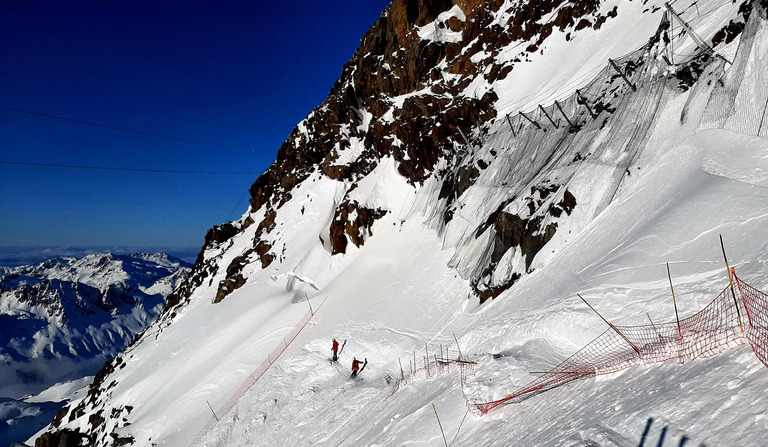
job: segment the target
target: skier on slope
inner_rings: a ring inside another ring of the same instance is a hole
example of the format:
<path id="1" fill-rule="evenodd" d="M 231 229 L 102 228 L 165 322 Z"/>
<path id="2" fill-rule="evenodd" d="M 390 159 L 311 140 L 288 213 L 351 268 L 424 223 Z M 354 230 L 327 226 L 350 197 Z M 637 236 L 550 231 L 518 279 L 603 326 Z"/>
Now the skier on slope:
<path id="1" fill-rule="evenodd" d="M 361 362 L 354 357 L 353 356 L 352 368 L 352 372 L 351 376 L 352 378 L 356 377 L 358 373 L 360 368 L 359 366 Z"/>
<path id="2" fill-rule="evenodd" d="M 334 362 L 338 360 L 338 351 L 339 345 L 336 339 L 334 337 L 332 344 L 332 354 L 333 352 L 332 361 L 334 361 Z"/>

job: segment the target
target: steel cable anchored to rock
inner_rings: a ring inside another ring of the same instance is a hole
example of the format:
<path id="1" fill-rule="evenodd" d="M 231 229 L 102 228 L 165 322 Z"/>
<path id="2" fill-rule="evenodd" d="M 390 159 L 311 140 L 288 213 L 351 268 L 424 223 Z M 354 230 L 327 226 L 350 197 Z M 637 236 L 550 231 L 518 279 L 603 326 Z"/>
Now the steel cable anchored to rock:
<path id="1" fill-rule="evenodd" d="M 637 326 L 617 326 L 613 325 L 590 343 L 549 371 L 542 372 L 543 375 L 507 396 L 490 402 L 470 404 L 470 409 L 481 415 L 503 405 L 518 402 L 572 381 L 596 375 L 613 373 L 641 364 L 652 364 L 675 360 L 682 362 L 711 357 L 744 344 L 750 344 L 756 356 L 768 367 L 768 295 L 742 282 L 731 268 L 733 287 L 729 284 L 703 309 L 690 317 L 677 321 Z M 742 330 L 739 314 L 747 316 Z"/>

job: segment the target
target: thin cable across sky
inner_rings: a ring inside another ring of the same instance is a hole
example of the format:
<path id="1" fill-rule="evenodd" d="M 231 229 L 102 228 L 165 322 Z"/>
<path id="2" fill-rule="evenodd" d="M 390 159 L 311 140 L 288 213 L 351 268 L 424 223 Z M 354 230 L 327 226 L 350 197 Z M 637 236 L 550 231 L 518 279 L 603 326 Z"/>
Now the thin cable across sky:
<path id="1" fill-rule="evenodd" d="M 117 126 L 113 126 L 75 119 L 39 112 L 10 107 L 0 105 L 0 109 L 43 117 L 74 123 L 113 130 L 131 133 L 139 135 L 160 138 L 182 142 L 198 144 L 215 147 L 251 151 L 242 147 L 232 146 L 215 143 L 206 142 L 187 138 L 175 137 L 159 134 L 144 132 Z"/>
<path id="2" fill-rule="evenodd" d="M 137 168 L 106 167 L 100 166 L 72 165 L 43 163 L 21 162 L 4 161 L 0 160 L 0 164 L 24 166 L 50 167 L 55 168 L 82 169 L 112 171 L 134 172 L 157 173 L 188 174 L 223 175 L 249 175 L 260 174 L 254 171 L 233 172 L 219 171 L 200 171 L 178 170 L 149 169 Z"/>

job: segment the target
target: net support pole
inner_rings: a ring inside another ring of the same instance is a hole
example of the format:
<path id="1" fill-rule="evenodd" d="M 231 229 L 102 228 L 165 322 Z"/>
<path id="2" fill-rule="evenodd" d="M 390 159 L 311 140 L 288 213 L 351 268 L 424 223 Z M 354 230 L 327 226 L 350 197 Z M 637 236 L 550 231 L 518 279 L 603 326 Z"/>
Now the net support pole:
<path id="1" fill-rule="evenodd" d="M 566 114 L 563 110 L 559 102 L 556 100 L 554 103 L 563 116 L 570 126 L 572 128 L 576 127 L 573 122 L 572 123 Z"/>
<path id="2" fill-rule="evenodd" d="M 663 343 L 663 339 L 662 337 L 656 328 L 649 314 L 647 312 L 646 314 L 649 320 L 654 331 L 659 339 L 659 341 Z"/>
<path id="3" fill-rule="evenodd" d="M 695 32 L 688 23 L 683 20 L 679 15 L 672 7 L 669 2 L 665 2 L 665 6 L 673 17 L 678 20 L 678 21 L 697 46 L 704 51 L 713 54 L 732 66 L 732 62 L 727 59 L 723 56 L 718 53 L 708 44 L 699 36 Z"/>
<path id="4" fill-rule="evenodd" d="M 749 308 L 746 301 L 743 297 L 745 296 L 744 292 L 741 286 L 741 281 L 736 277 L 735 270 L 734 268 L 731 268 L 732 277 L 736 279 L 736 283 L 740 291 L 740 295 L 742 296 L 742 301 L 744 305 L 746 314 L 747 314 L 748 320 L 750 326 L 754 326 L 753 325 Z"/>
<path id="5" fill-rule="evenodd" d="M 617 334 L 625 340 L 636 352 L 639 356 L 641 355 L 640 351 L 621 331 L 608 321 L 600 314 L 579 294 L 576 295 L 591 309 L 607 324 L 613 329 L 617 332 Z"/>
<path id="6" fill-rule="evenodd" d="M 459 128 L 456 129 L 460 132 L 459 133 L 467 145 L 467 146 L 471 146 L 471 144 L 466 136 L 463 131 Z"/>
<path id="7" fill-rule="evenodd" d="M 506 115 L 506 119 L 510 127 L 513 137 L 516 137 L 516 134 L 512 123 L 510 119 L 509 114 Z"/>
<path id="8" fill-rule="evenodd" d="M 462 354 L 460 348 L 460 346 L 456 337 L 455 333 L 454 331 L 453 335 L 457 345 L 457 348 L 459 352 L 459 360 L 463 359 L 462 358 Z"/>
<path id="9" fill-rule="evenodd" d="M 735 294 L 733 283 L 733 279 L 730 267 L 728 263 L 723 241 L 722 236 L 723 235 L 719 235 L 720 239 L 721 247 L 726 265 L 732 295 L 736 308 L 739 325 L 742 333 L 744 331 L 743 326 L 740 314 L 740 310 L 738 304 Z"/>
<path id="10" fill-rule="evenodd" d="M 589 105 L 587 100 L 586 99 L 582 94 L 579 89 L 576 89 L 576 93 L 579 100 L 578 102 L 582 104 L 587 110 L 592 118 L 595 119 L 597 115 L 593 112 Z"/>
<path id="11" fill-rule="evenodd" d="M 218 416 L 215 413 L 210 403 L 209 403 L 207 399 L 206 402 L 208 404 L 209 408 L 211 411 L 215 420 L 218 422 L 219 420 Z"/>
<path id="12" fill-rule="evenodd" d="M 636 93 L 637 89 L 636 86 L 628 79 L 624 72 L 622 72 L 620 68 L 618 66 L 615 61 L 609 58 L 608 60 L 610 64 L 619 74 L 625 82 L 626 84 L 630 86 L 634 93 L 635 91 Z"/>
<path id="13" fill-rule="evenodd" d="M 543 130 L 539 123 L 536 121 L 530 118 L 525 114 L 521 111 L 520 110 L 519 115 L 520 115 L 528 121 L 532 123 L 537 129 L 542 130 Z"/>
<path id="14" fill-rule="evenodd" d="M 682 335 L 678 311 L 676 304 L 676 300 L 670 271 L 669 265 L 668 263 L 666 264 L 667 268 L 669 281 L 674 305 L 678 330 L 680 338 L 682 339 Z"/>
<path id="15" fill-rule="evenodd" d="M 544 115 L 552 124 L 557 130 L 559 127 L 559 126 L 549 115 L 543 107 L 544 106 L 539 105 L 539 108 L 540 110 Z"/>
<path id="16" fill-rule="evenodd" d="M 307 294 L 305 293 L 306 300 L 309 306 L 310 311 L 310 315 L 313 316 L 314 314 L 313 308 L 312 308 L 310 300 Z"/>

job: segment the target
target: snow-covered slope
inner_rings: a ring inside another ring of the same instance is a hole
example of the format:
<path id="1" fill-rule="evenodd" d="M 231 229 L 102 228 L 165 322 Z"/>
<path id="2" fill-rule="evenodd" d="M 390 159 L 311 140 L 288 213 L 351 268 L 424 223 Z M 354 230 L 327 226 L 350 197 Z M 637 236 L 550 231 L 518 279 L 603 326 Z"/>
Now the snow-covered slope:
<path id="1" fill-rule="evenodd" d="M 124 349 L 131 340 L 160 314 L 165 304 L 165 296 L 188 275 L 191 265 L 162 253 L 125 255 L 95 254 L 79 258 L 55 258 L 36 265 L 5 268 L 0 276 L 0 395 L 4 398 L 0 444 L 23 439 L 39 429 L 41 420 L 46 424 L 64 403 L 24 399 L 19 401 L 24 395 L 37 394 L 56 383 L 76 380 L 95 374 L 105 361 Z"/>
<path id="2" fill-rule="evenodd" d="M 768 124 L 763 121 L 768 93 L 764 79 L 768 25 L 764 2 L 676 1 L 670 5 L 698 34 L 693 38 L 661 1 L 394 1 L 366 36 L 326 101 L 301 122 L 281 148 L 276 163 L 251 186 L 251 207 L 240 220 L 211 229 L 190 278 L 170 295 L 166 312 L 138 341 L 100 371 L 87 395 L 64 409 L 38 442 L 47 446 L 63 433 L 79 432 L 94 445 L 442 445 L 438 412 L 447 443 L 458 445 L 619 445 L 682 443 L 713 445 L 761 445 L 766 428 L 768 371 L 746 346 L 710 359 L 683 364 L 648 365 L 572 383 L 481 417 L 468 412 L 467 402 L 485 402 L 504 397 L 534 377 L 530 372 L 548 370 L 607 329 L 602 321 L 574 295 L 580 292 L 610 321 L 626 325 L 675 320 L 665 263 L 670 263 L 681 317 L 696 313 L 726 286 L 727 278 L 717 235 L 723 235 L 730 258 L 740 277 L 759 289 L 768 289 L 764 235 L 768 222 Z M 393 393 L 394 378 L 448 345 L 476 363 L 464 379 L 455 371 L 410 381 Z M 351 356 L 369 359 L 361 381 L 348 380 Z M 339 365 L 328 362 L 331 338 L 348 340 Z M 308 300 L 315 314 L 292 342 L 292 331 L 309 312 Z"/>

